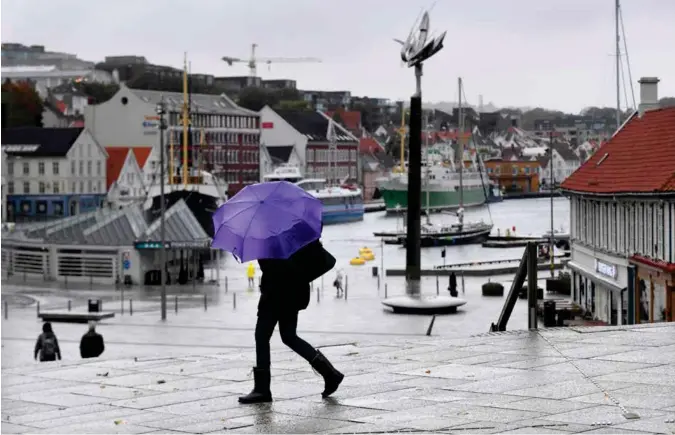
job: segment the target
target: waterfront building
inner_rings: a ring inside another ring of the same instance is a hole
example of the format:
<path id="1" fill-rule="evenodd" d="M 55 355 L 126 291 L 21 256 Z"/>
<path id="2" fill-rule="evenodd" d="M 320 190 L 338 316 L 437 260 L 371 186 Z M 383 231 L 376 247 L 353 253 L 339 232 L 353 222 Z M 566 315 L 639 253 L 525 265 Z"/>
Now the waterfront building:
<path id="1" fill-rule="evenodd" d="M 571 260 L 568 264 L 572 271 L 572 299 L 596 319 L 613 324 L 675 321 L 675 107 L 660 108 L 658 104 L 657 78 L 642 78 L 640 82 L 641 103 L 639 108 L 621 127 L 608 142 L 603 145 L 576 171 L 560 186 L 571 201 Z"/>
<path id="2" fill-rule="evenodd" d="M 75 215 L 96 209 L 102 205 L 106 191 L 106 165 L 107 153 L 86 128 L 51 128 L 24 127 L 2 129 L 2 150 L 6 157 L 3 167 L 3 175 L 6 192 L 5 212 L 8 222 L 55 218 Z"/>
<path id="3" fill-rule="evenodd" d="M 151 149 L 146 147 L 138 147 L 134 148 L 124 147 L 108 147 L 107 150 L 109 156 L 107 162 L 107 176 L 106 183 L 108 204 L 117 207 L 121 207 L 137 201 L 141 201 L 145 199 L 149 187 L 146 183 L 142 168 L 150 155 Z"/>
<path id="4" fill-rule="evenodd" d="M 200 168 L 228 184 L 227 193 L 233 195 L 246 185 L 257 182 L 260 178 L 260 118 L 258 113 L 240 107 L 225 95 L 191 94 L 191 134 L 188 147 L 188 159 L 189 177 L 195 177 Z M 181 184 L 183 153 L 183 127 L 181 117 L 183 102 L 183 93 L 133 89 L 122 84 L 114 97 L 104 103 L 88 106 L 85 110 L 85 122 L 100 144 L 107 148 L 112 147 L 146 148 L 151 151 L 142 168 L 146 185 L 156 184 L 159 179 L 159 118 L 156 113 L 156 105 L 163 98 L 167 108 L 167 134 L 165 138 L 167 171 L 172 172 L 173 182 Z"/>
<path id="5" fill-rule="evenodd" d="M 511 155 L 500 158 L 487 159 L 484 163 L 489 179 L 502 190 L 508 192 L 526 193 L 539 191 L 540 183 L 539 175 L 540 165 L 537 160 L 532 160 L 516 159 Z"/>
<path id="6" fill-rule="evenodd" d="M 320 178 L 329 179 L 334 177 L 340 180 L 347 178 L 358 178 L 358 161 L 359 139 L 352 134 L 321 111 L 275 110 L 267 106 L 260 110 L 261 122 L 261 142 L 270 150 L 275 147 L 284 147 L 293 146 L 300 160 L 300 169 L 305 178 Z M 336 150 L 334 154 L 329 152 L 331 127 L 335 133 Z M 261 167 L 270 168 L 270 163 L 262 160 Z"/>

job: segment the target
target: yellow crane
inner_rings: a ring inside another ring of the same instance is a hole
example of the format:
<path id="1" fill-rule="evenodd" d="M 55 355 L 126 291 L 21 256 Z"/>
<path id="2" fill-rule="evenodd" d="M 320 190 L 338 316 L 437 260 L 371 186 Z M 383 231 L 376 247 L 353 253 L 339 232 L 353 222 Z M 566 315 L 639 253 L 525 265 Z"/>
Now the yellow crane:
<path id="1" fill-rule="evenodd" d="M 251 55 L 248 60 L 240 58 L 227 56 L 220 58 L 231 66 L 235 63 L 245 63 L 248 65 L 251 77 L 257 77 L 257 63 L 264 63 L 269 66 L 273 63 L 319 63 L 323 62 L 319 59 L 311 57 L 285 58 L 281 57 L 275 58 L 260 58 L 256 56 L 256 51 L 258 44 L 253 43 L 251 46 Z"/>

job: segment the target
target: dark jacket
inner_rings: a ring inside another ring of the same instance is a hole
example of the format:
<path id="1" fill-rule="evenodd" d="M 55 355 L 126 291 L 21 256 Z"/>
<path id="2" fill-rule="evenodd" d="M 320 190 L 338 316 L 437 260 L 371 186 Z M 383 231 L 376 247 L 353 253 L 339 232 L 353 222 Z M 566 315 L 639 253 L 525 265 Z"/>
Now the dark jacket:
<path id="1" fill-rule="evenodd" d="M 80 353 L 82 358 L 94 358 L 100 356 L 103 352 L 105 348 L 103 339 L 102 335 L 94 331 L 89 331 L 83 335 L 80 345 Z"/>
<path id="2" fill-rule="evenodd" d="M 456 276 L 454 272 L 453 271 L 450 275 L 449 280 L 449 290 L 456 290 L 457 288 L 457 281 Z"/>
<path id="3" fill-rule="evenodd" d="M 61 354 L 57 338 L 53 332 L 42 332 L 39 336 L 36 342 L 34 350 L 34 358 L 37 359 L 39 353 L 39 359 L 41 362 L 50 361 L 61 360 Z M 50 355 L 45 353 L 46 343 L 45 343 L 48 339 L 53 345 L 54 353 Z"/>
<path id="4" fill-rule="evenodd" d="M 310 285 L 299 274 L 294 263 L 290 260 L 270 259 L 261 259 L 258 261 L 262 274 L 260 286 L 261 295 L 258 307 L 258 316 L 262 313 L 267 313 L 275 315 L 303 310 L 309 305 L 310 293 Z"/>

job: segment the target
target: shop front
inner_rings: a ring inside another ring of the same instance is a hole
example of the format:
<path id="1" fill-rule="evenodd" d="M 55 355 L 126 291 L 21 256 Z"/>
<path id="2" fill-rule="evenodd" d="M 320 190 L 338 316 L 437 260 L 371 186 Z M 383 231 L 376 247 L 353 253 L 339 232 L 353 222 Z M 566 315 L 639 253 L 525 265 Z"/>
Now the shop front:
<path id="1" fill-rule="evenodd" d="M 572 298 L 585 312 L 591 315 L 593 319 L 602 321 L 612 325 L 619 325 L 628 323 L 628 308 L 630 303 L 627 290 L 628 286 L 628 263 L 626 259 L 597 252 L 575 244 L 572 250 L 572 260 L 567 265 L 572 271 L 573 285 Z"/>
<path id="2" fill-rule="evenodd" d="M 670 322 L 675 321 L 675 264 L 652 259 L 640 256 L 632 256 L 629 263 L 634 267 L 634 272 L 635 323 L 641 323 Z"/>

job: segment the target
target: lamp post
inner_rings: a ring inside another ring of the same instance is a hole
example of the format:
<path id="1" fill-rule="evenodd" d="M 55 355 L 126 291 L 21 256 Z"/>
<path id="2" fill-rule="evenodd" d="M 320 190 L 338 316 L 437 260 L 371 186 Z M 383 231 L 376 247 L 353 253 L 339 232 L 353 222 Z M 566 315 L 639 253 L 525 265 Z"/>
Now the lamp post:
<path id="1" fill-rule="evenodd" d="M 550 181 L 550 227 L 549 251 L 550 259 L 550 270 L 551 278 L 554 278 L 554 216 L 553 214 L 554 198 L 553 199 L 555 183 L 553 173 L 553 136 L 554 138 L 553 130 L 550 131 L 549 151 L 550 157 L 549 155 Z"/>
<path id="2" fill-rule="evenodd" d="M 160 237 L 161 241 L 160 258 L 161 304 L 161 319 L 166 321 L 167 313 L 167 299 L 165 273 L 166 261 L 165 232 L 165 198 L 164 179 L 165 175 L 164 158 L 164 132 L 167 128 L 164 117 L 166 110 L 164 101 L 162 97 L 156 107 L 156 112 L 159 117 L 159 124 L 160 168 Z"/>

